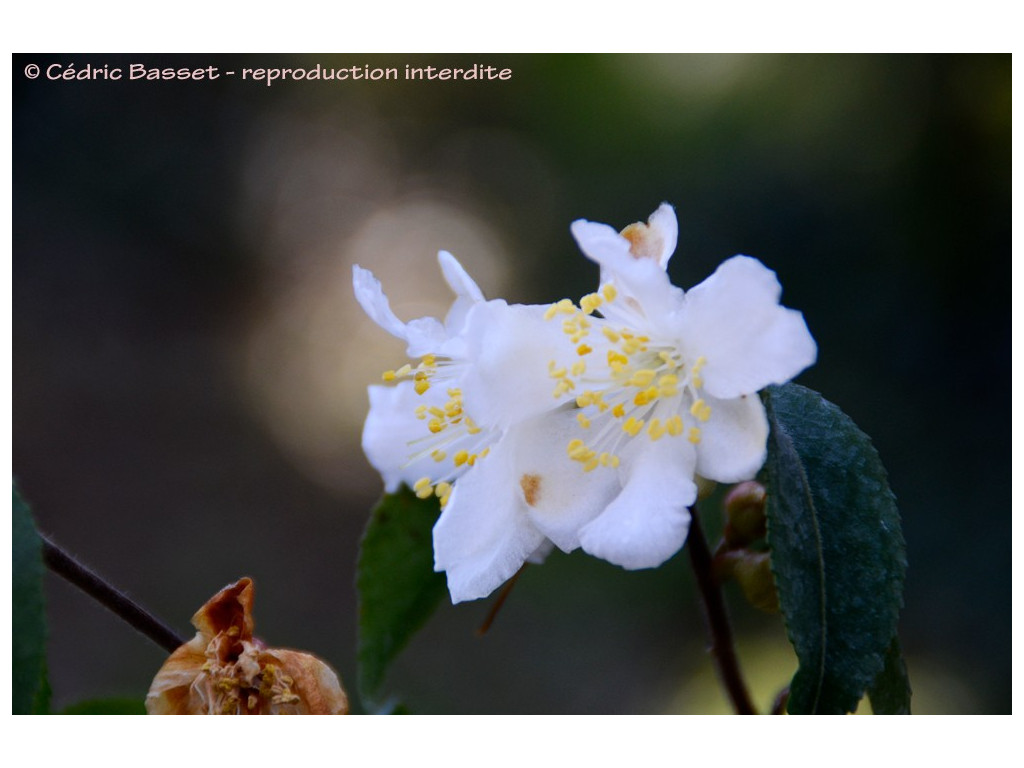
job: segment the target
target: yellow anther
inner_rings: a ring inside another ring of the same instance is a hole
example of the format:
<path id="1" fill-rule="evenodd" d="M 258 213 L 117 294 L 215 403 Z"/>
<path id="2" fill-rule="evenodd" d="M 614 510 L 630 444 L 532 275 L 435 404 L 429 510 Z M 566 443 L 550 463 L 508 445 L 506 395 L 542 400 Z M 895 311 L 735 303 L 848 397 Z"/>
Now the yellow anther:
<path id="1" fill-rule="evenodd" d="M 431 368 L 436 366 L 436 358 L 434 354 L 429 354 L 421 357 L 421 365 L 426 367 Z"/>
<path id="2" fill-rule="evenodd" d="M 411 372 L 412 368 L 410 364 L 405 364 L 398 369 L 395 373 L 397 377 L 402 377 L 406 376 Z"/>
<path id="3" fill-rule="evenodd" d="M 436 462 L 440 462 L 444 460 L 447 455 L 444 451 L 438 449 L 431 452 L 431 456 Z"/>
<path id="4" fill-rule="evenodd" d="M 656 371 L 649 369 L 642 369 L 635 372 L 628 382 L 629 386 L 642 387 L 648 387 L 654 379 L 656 375 Z"/>
<path id="5" fill-rule="evenodd" d="M 583 468 L 585 472 L 590 472 L 599 466 L 599 460 L 595 455 L 585 462 Z"/>
<path id="6" fill-rule="evenodd" d="M 549 376 L 552 378 L 562 378 L 566 376 L 567 371 L 565 367 L 553 368 L 549 367 Z"/>
<path id="7" fill-rule="evenodd" d="M 602 289 L 602 293 L 606 301 L 611 302 L 615 299 L 617 295 L 617 291 L 615 287 L 612 283 L 609 283 L 604 285 Z"/>
<path id="8" fill-rule="evenodd" d="M 435 418 L 428 421 L 428 428 L 431 433 L 436 434 L 443 430 L 447 426 L 439 419 Z"/>
<path id="9" fill-rule="evenodd" d="M 478 455 L 478 459 L 482 459 L 488 455 L 489 451 L 489 447 L 485 447 Z"/>
<path id="10" fill-rule="evenodd" d="M 600 294 L 592 293 L 582 297 L 580 301 L 580 307 L 583 313 L 589 315 L 601 305 L 604 303 L 604 299 Z"/>
<path id="11" fill-rule="evenodd" d="M 670 436 L 677 436 L 681 435 L 684 427 L 682 418 L 677 414 L 666 420 L 665 425 L 667 431 Z"/>
<path id="12" fill-rule="evenodd" d="M 707 421 L 710 417 L 712 408 L 702 399 L 697 399 L 692 405 L 690 409 L 690 413 L 701 422 Z"/>
<path id="13" fill-rule="evenodd" d="M 460 450 L 454 454 L 453 459 L 454 465 L 457 467 L 461 466 L 467 462 L 469 457 L 468 451 L 464 450 Z"/>
<path id="14" fill-rule="evenodd" d="M 478 458 L 478 454 L 470 454 L 467 460 L 467 465 L 471 467 L 475 465 L 476 461 Z"/>
<path id="15" fill-rule="evenodd" d="M 594 392 L 587 390 L 577 395 L 576 402 L 578 407 L 582 408 L 594 403 Z"/>
<path id="16" fill-rule="evenodd" d="M 445 414 L 450 420 L 462 414 L 461 402 L 449 401 L 445 406 Z"/>
<path id="17" fill-rule="evenodd" d="M 580 329 L 577 323 L 575 318 L 572 319 L 564 320 L 562 326 L 562 331 L 568 335 L 571 335 L 579 332 Z"/>
<path id="18" fill-rule="evenodd" d="M 594 350 L 588 345 L 584 343 L 578 346 L 576 351 L 578 355 L 583 356 L 589 354 Z"/>
<path id="19" fill-rule="evenodd" d="M 659 397 L 659 391 L 657 387 L 652 386 L 642 391 L 637 393 L 634 398 L 634 404 L 638 406 L 643 406 L 655 400 Z"/>
<path id="20" fill-rule="evenodd" d="M 636 436 L 643 428 L 644 424 L 644 420 L 637 420 L 635 417 L 631 416 L 622 424 L 622 429 L 631 436 Z"/>
<path id="21" fill-rule="evenodd" d="M 622 343 L 622 350 L 628 355 L 634 354 L 638 351 L 642 351 L 647 350 L 643 343 L 647 340 L 642 337 L 638 337 L 636 338 L 624 339 Z"/>
<path id="22" fill-rule="evenodd" d="M 386 382 L 390 382 L 395 380 L 396 376 L 396 372 L 393 370 L 388 370 L 382 373 L 382 380 Z"/>
<path id="23" fill-rule="evenodd" d="M 435 495 L 439 498 L 443 498 L 448 495 L 450 495 L 451 489 L 451 485 L 447 482 L 440 482 L 435 486 L 434 491 Z"/>
<path id="24" fill-rule="evenodd" d="M 689 430 L 687 439 L 694 444 L 698 444 L 701 439 L 701 432 L 699 428 L 695 427 L 691 427 Z"/>
<path id="25" fill-rule="evenodd" d="M 576 308 L 569 299 L 562 299 L 549 307 L 545 312 L 544 319 L 552 319 L 555 315 L 560 313 L 565 314 L 572 314 L 576 312 Z"/>
<path id="26" fill-rule="evenodd" d="M 573 381 L 567 378 L 560 378 L 552 395 L 557 398 L 575 388 L 575 385 Z"/>
<path id="27" fill-rule="evenodd" d="M 663 350 L 658 352 L 658 356 L 661 361 L 665 364 L 671 367 L 675 367 L 675 362 L 669 352 Z"/>
<path id="28" fill-rule="evenodd" d="M 667 428 L 662 423 L 659 419 L 655 418 L 650 421 L 647 429 L 648 435 L 653 442 L 661 438 L 667 432 Z"/>
<path id="29" fill-rule="evenodd" d="M 418 395 L 422 395 L 428 390 L 430 386 L 429 382 L 425 378 L 415 382 L 414 389 Z"/>
<path id="30" fill-rule="evenodd" d="M 572 366 L 570 372 L 573 376 L 580 377 L 586 370 L 586 365 L 584 361 L 576 361 Z"/>
<path id="31" fill-rule="evenodd" d="M 582 449 L 586 448 L 584 441 L 575 437 L 568 443 L 567 450 L 569 456 L 573 457 L 575 453 Z"/>
<path id="32" fill-rule="evenodd" d="M 619 334 L 618 334 L 610 328 L 606 327 L 603 327 L 602 330 L 603 335 L 612 343 L 617 343 L 620 338 Z"/>
<path id="33" fill-rule="evenodd" d="M 465 423 L 468 433 L 472 435 L 478 433 L 482 431 L 482 429 L 476 425 L 474 421 L 468 416 L 465 419 Z"/>
<path id="34" fill-rule="evenodd" d="M 429 477 L 422 477 L 414 484 L 413 489 L 417 497 L 422 499 L 429 498 L 433 493 L 433 489 Z"/>
<path id="35" fill-rule="evenodd" d="M 427 410 L 427 405 L 420 405 L 415 408 L 415 413 L 418 419 L 425 419 Z"/>
<path id="36" fill-rule="evenodd" d="M 607 355 L 608 365 L 615 370 L 619 370 L 629 362 L 628 357 L 614 350 L 608 350 Z"/>
<path id="37" fill-rule="evenodd" d="M 584 428 L 589 428 L 591 423 L 585 414 L 581 411 L 576 414 L 577 422 Z"/>
<path id="38" fill-rule="evenodd" d="M 445 418 L 445 412 L 441 409 L 435 406 L 430 406 L 428 409 L 429 413 L 434 416 L 440 418 Z"/>
<path id="39" fill-rule="evenodd" d="M 620 418 L 624 417 L 625 407 L 624 403 L 621 402 L 612 407 L 612 413 L 615 418 Z"/>
<path id="40" fill-rule="evenodd" d="M 448 388 L 447 393 L 450 398 L 457 399 L 461 398 L 462 393 L 460 388 Z"/>

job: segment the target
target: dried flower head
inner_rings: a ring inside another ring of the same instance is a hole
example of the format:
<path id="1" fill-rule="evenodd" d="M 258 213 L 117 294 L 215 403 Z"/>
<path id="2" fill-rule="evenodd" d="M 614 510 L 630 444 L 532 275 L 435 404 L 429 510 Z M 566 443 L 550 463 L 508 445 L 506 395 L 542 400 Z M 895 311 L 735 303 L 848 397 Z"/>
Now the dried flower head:
<path id="1" fill-rule="evenodd" d="M 345 714 L 349 711 L 347 697 L 335 672 L 326 664 L 310 654 L 286 649 L 269 648 L 253 634 L 252 608 L 254 591 L 250 578 L 243 578 L 219 591 L 193 616 L 192 623 L 198 631 L 194 638 L 172 653 L 155 677 L 146 699 L 147 714 Z"/>

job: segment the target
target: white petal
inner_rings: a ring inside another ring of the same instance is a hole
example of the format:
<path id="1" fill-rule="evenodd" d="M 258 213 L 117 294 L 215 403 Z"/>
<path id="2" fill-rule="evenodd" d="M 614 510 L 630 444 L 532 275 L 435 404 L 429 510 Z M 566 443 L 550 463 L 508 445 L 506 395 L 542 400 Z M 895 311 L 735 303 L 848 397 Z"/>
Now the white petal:
<path id="1" fill-rule="evenodd" d="M 458 334 L 463 328 L 467 314 L 471 306 L 484 301 L 484 296 L 481 290 L 451 253 L 441 250 L 438 255 L 439 264 L 445 279 L 457 296 L 446 316 L 445 325 L 449 335 Z"/>
<path id="2" fill-rule="evenodd" d="M 600 466 L 587 474 L 579 462 L 570 459 L 567 450 L 570 440 L 587 435 L 576 420 L 576 409 L 564 408 L 551 414 L 536 418 L 509 431 L 505 438 L 515 453 L 514 460 L 521 494 L 529 516 L 535 527 L 564 551 L 569 552 L 579 547 L 579 529 L 602 511 L 620 490 L 617 470 Z"/>
<path id="3" fill-rule="evenodd" d="M 697 447 L 696 473 L 716 482 L 731 483 L 753 478 L 766 459 L 766 443 L 769 426 L 763 405 L 756 393 L 728 400 L 721 400 L 708 396 L 706 401 L 711 410 L 710 419 L 701 426 L 701 439 Z"/>
<path id="4" fill-rule="evenodd" d="M 548 363 L 555 361 L 556 367 L 570 365 L 572 356 L 579 360 L 571 346 L 567 344 L 559 319 L 544 320 L 545 306 L 506 305 L 501 299 L 473 305 L 468 315 L 464 337 L 467 368 L 462 384 L 464 409 L 479 425 L 504 429 L 517 422 L 553 409 L 560 403 L 576 396 L 574 392 L 566 392 L 555 398 L 556 380 L 549 376 Z"/>
<path id="5" fill-rule="evenodd" d="M 356 298 L 358 302 L 370 318 L 386 331 L 401 339 L 406 340 L 408 336 L 405 324 L 397 318 L 391 309 L 387 298 L 382 289 L 381 282 L 368 270 L 353 264 L 353 285 Z"/>
<path id="6" fill-rule="evenodd" d="M 655 234 L 661 245 L 656 261 L 662 269 L 665 269 L 677 246 L 678 234 L 678 221 L 673 207 L 667 203 L 662 203 L 659 207 L 648 219 L 648 226 Z"/>
<path id="7" fill-rule="evenodd" d="M 601 284 L 614 283 L 619 295 L 616 300 L 601 306 L 600 312 L 611 321 L 628 325 L 638 332 L 649 333 L 664 325 L 662 318 L 677 310 L 682 300 L 683 292 L 672 284 L 663 267 L 654 259 L 634 257 L 630 251 L 630 242 L 606 225 L 579 220 L 571 224 L 571 230 L 584 254 L 601 266 Z"/>
<path id="8" fill-rule="evenodd" d="M 444 406 L 444 401 L 432 396 L 432 389 L 422 396 L 415 394 L 413 381 L 404 381 L 395 386 L 383 386 L 377 385 L 368 387 L 370 409 L 365 422 L 362 437 L 362 447 L 370 463 L 383 477 L 386 492 L 394 492 L 402 482 L 411 486 L 420 478 L 436 471 L 435 463 L 428 453 L 416 460 L 410 461 L 416 442 L 429 436 L 425 422 L 416 418 L 414 409 L 421 404 Z"/>
<path id="9" fill-rule="evenodd" d="M 518 571 L 525 561 L 536 553 L 545 537 L 529 522 L 513 472 L 512 464 L 503 444 L 499 443 L 465 475 L 456 484 L 448 503 L 433 530 L 435 570 L 446 572 L 449 591 L 453 603 L 485 597 Z"/>
<path id="10" fill-rule="evenodd" d="M 680 317 L 683 349 L 689 358 L 706 357 L 706 363 L 701 373 L 705 389 L 715 397 L 728 399 L 756 392 L 768 385 L 785 383 L 816 360 L 816 345 L 808 330 L 801 313 L 778 305 L 781 288 L 774 273 L 756 260 L 745 256 L 737 256 L 725 261 L 708 279 L 686 293 Z"/>
<path id="11" fill-rule="evenodd" d="M 406 326 L 407 353 L 411 358 L 416 358 L 433 353 L 441 353 L 444 346 L 449 339 L 449 335 L 440 321 L 430 316 L 411 320 Z"/>
<path id="12" fill-rule="evenodd" d="M 674 555 L 684 545 L 691 517 L 687 508 L 696 501 L 697 489 L 692 479 L 695 459 L 692 445 L 685 441 L 676 439 L 663 439 L 659 442 L 645 444 L 642 451 L 624 463 L 626 478 L 622 491 L 603 513 L 581 530 L 581 546 L 588 553 L 631 570 L 656 567 Z"/>

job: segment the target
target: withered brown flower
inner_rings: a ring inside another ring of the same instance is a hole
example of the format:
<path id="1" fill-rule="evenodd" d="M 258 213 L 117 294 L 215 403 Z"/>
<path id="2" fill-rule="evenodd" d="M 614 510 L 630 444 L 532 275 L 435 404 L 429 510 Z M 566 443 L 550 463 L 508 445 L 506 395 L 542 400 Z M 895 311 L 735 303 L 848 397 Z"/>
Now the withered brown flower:
<path id="1" fill-rule="evenodd" d="M 251 579 L 243 578 L 219 591 L 193 616 L 192 623 L 198 631 L 194 638 L 174 651 L 161 668 L 154 679 L 146 699 L 147 714 L 345 714 L 349 711 L 347 697 L 335 672 L 326 664 L 310 654 L 286 649 L 270 648 L 253 634 L 252 608 L 254 592 Z"/>

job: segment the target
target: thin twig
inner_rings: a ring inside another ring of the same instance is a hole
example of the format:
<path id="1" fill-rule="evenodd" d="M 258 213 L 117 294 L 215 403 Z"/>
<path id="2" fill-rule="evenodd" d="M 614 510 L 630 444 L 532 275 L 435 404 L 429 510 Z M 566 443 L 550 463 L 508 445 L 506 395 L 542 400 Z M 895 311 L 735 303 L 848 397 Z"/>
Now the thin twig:
<path id="1" fill-rule="evenodd" d="M 95 599 L 142 634 L 167 651 L 171 653 L 186 641 L 170 628 L 123 593 L 112 586 L 91 570 L 78 561 L 47 537 L 42 536 L 44 562 L 50 570 L 56 573 Z"/>
<path id="2" fill-rule="evenodd" d="M 476 631 L 477 637 L 483 637 L 489 630 L 498 613 L 504 604 L 514 586 L 528 563 L 524 563 L 522 567 L 508 580 L 495 602 L 488 613 L 484 621 Z"/>
<path id="3" fill-rule="evenodd" d="M 711 639 L 711 652 L 714 658 L 723 684 L 737 714 L 757 714 L 741 674 L 734 647 L 732 633 L 720 587 L 713 574 L 712 559 L 695 507 L 690 507 L 691 521 L 687 544 L 691 562 L 702 599 Z"/>

